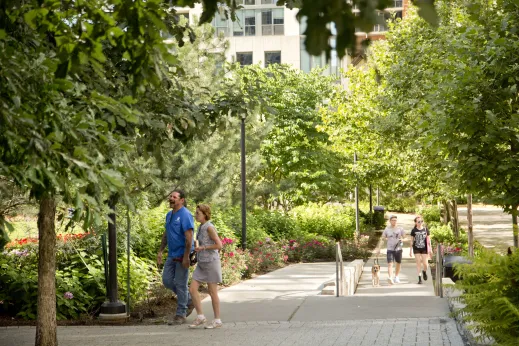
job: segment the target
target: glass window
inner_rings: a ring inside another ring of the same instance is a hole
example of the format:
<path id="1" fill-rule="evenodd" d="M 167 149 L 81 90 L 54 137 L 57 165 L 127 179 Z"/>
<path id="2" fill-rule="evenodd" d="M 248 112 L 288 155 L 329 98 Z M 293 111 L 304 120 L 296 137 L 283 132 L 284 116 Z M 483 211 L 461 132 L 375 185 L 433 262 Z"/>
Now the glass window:
<path id="1" fill-rule="evenodd" d="M 393 3 L 393 7 L 395 8 L 399 8 L 403 7 L 403 1 L 401 0 L 394 0 Z"/>
<path id="2" fill-rule="evenodd" d="M 272 35 L 272 10 L 265 10 L 263 11 L 262 12 L 262 35 Z"/>
<path id="3" fill-rule="evenodd" d="M 278 0 L 261 0 L 261 4 L 263 5 L 264 4 L 274 4 L 274 5 L 276 4 Z"/>
<path id="4" fill-rule="evenodd" d="M 262 35 L 284 35 L 284 9 L 270 9 L 268 10 L 262 10 Z"/>
<path id="5" fill-rule="evenodd" d="M 280 64 L 281 62 L 281 53 L 280 51 L 277 51 L 273 52 L 265 52 L 265 67 L 272 64 Z"/>
<path id="6" fill-rule="evenodd" d="M 241 65 L 243 66 L 248 65 L 252 65 L 253 61 L 253 53 L 251 52 L 239 52 L 241 53 L 236 53 L 236 61 Z"/>
<path id="7" fill-rule="evenodd" d="M 304 35 L 305 30 L 306 32 L 307 24 L 307 17 L 305 16 L 301 18 L 300 23 L 300 35 Z"/>
<path id="8" fill-rule="evenodd" d="M 305 72 L 309 72 L 311 71 L 311 67 L 310 56 L 308 52 L 306 50 L 304 43 L 305 38 L 301 38 L 300 46 L 301 48 L 301 59 L 300 64 L 301 64 L 300 68 Z"/>
<path id="9" fill-rule="evenodd" d="M 187 19 L 188 23 L 189 21 L 189 13 L 178 13 L 179 19 L 183 18 Z"/>
<path id="10" fill-rule="evenodd" d="M 255 16 L 255 10 L 240 10 L 236 12 L 236 20 L 233 24 L 233 36 L 255 36 L 256 33 L 255 28 L 256 23 Z"/>
<path id="11" fill-rule="evenodd" d="M 321 68 L 327 66 L 327 68 L 323 70 L 322 75 L 337 75 L 339 71 L 338 65 L 339 61 L 337 54 L 336 47 L 336 39 L 331 39 L 330 44 L 332 48 L 331 56 L 330 57 L 330 61 L 327 62 L 324 54 L 317 56 L 312 56 L 306 51 L 304 43 L 304 38 L 301 38 L 301 55 L 300 66 L 301 70 L 305 72 L 309 72 L 315 68 Z"/>
<path id="12" fill-rule="evenodd" d="M 221 33 L 225 36 L 229 36 L 229 25 L 227 20 L 224 15 L 221 15 L 221 14 L 217 12 L 213 20 L 212 24 L 215 29 L 215 32 L 218 37 Z"/>
<path id="13" fill-rule="evenodd" d="M 245 5 L 255 5 L 255 1 L 257 0 L 242 0 L 242 4 Z"/>
<path id="14" fill-rule="evenodd" d="M 379 12 L 377 15 L 377 24 L 375 24 L 373 31 L 376 32 L 382 32 L 387 31 L 386 23 L 386 19 L 385 16 L 383 12 Z"/>

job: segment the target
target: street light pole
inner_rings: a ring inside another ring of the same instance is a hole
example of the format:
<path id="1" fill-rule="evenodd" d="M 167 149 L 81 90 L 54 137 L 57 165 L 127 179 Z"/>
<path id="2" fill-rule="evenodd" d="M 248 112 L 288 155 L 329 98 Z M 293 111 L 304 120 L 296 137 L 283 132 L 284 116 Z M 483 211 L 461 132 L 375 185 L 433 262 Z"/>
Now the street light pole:
<path id="1" fill-rule="evenodd" d="M 245 146 L 245 117 L 246 116 L 242 115 L 241 124 L 241 193 L 242 201 L 241 210 L 242 216 L 241 214 L 242 222 L 242 249 L 245 250 L 246 248 L 246 166 L 245 153 L 246 155 Z"/>
<path id="2" fill-rule="evenodd" d="M 112 195 L 108 201 L 111 211 L 109 215 L 110 221 L 108 224 L 108 239 L 109 253 L 108 257 L 109 267 L 108 283 L 109 287 L 108 294 L 109 301 L 102 304 L 99 317 L 102 320 L 109 321 L 126 319 L 127 315 L 126 310 L 126 305 L 118 300 L 117 266 L 117 251 L 116 228 L 116 217 L 115 208 L 117 201 L 117 195 Z"/>

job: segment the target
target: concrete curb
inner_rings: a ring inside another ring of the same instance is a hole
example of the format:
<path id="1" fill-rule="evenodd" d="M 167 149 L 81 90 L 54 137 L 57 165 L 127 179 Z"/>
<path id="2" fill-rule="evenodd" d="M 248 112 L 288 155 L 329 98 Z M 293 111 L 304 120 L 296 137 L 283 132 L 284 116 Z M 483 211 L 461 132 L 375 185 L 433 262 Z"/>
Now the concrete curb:
<path id="1" fill-rule="evenodd" d="M 494 339 L 474 330 L 469 327 L 474 323 L 463 321 L 463 314 L 458 311 L 466 306 L 459 298 L 463 293 L 461 290 L 457 289 L 455 283 L 449 278 L 442 278 L 443 286 L 443 295 L 448 301 L 449 310 L 451 311 L 452 317 L 455 321 L 459 333 L 467 344 L 473 346 L 483 346 L 494 345 L 495 343 Z M 477 340 L 482 338 L 482 342 Z"/>

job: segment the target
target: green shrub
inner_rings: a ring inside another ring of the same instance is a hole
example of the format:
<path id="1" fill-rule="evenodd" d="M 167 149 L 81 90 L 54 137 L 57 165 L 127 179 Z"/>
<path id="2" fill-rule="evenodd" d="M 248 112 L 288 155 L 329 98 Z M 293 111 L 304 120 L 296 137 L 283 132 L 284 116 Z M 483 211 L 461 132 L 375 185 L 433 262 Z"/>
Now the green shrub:
<path id="1" fill-rule="evenodd" d="M 277 211 L 269 211 L 262 209 L 257 209 L 253 211 L 254 218 L 258 221 L 258 226 L 266 232 L 268 236 L 275 240 L 286 239 L 290 239 L 296 236 L 298 232 L 296 223 L 294 219 L 290 217 L 290 215 Z"/>
<path id="2" fill-rule="evenodd" d="M 257 263 L 257 266 L 255 266 L 255 272 L 262 271 L 262 272 L 271 270 L 282 267 L 288 259 L 288 257 L 284 258 L 285 254 L 280 244 L 276 243 L 269 238 L 267 238 L 263 241 L 259 241 L 250 251 L 253 261 Z"/>
<path id="3" fill-rule="evenodd" d="M 137 214 L 132 214 L 131 218 L 131 247 L 137 257 L 144 258 L 151 260 L 155 260 L 158 252 L 163 234 L 165 230 L 165 219 L 167 213 L 170 209 L 165 202 L 158 207 L 154 208 L 149 208 L 146 203 L 143 202 L 139 209 Z M 126 240 L 126 237 L 118 237 L 122 240 Z M 118 219 L 126 221 L 126 217 Z"/>
<path id="4" fill-rule="evenodd" d="M 89 314 L 97 310 L 106 299 L 106 287 L 102 257 L 101 243 L 99 236 L 87 235 L 89 236 L 69 234 L 58 239 L 56 250 L 56 275 L 57 319 L 64 319 L 77 318 L 84 314 Z M 37 287 L 37 274 L 38 243 L 21 240 L 0 254 L 0 301 L 4 301 L 4 308 L 9 314 L 28 319 L 36 319 Z M 151 281 L 160 279 L 154 264 L 150 261 L 138 258 L 131 252 L 131 284 L 132 304 L 145 297 L 149 288 Z M 121 300 L 126 300 L 126 254 L 120 251 L 118 263 L 119 296 Z"/>
<path id="5" fill-rule="evenodd" d="M 248 269 L 247 263 L 250 255 L 248 251 L 244 251 L 237 248 L 237 244 L 236 240 L 229 238 L 224 238 L 222 241 L 223 248 L 220 252 L 223 285 L 229 286 L 234 284 L 240 282 L 245 275 Z"/>
<path id="6" fill-rule="evenodd" d="M 355 211 L 352 207 L 347 207 L 327 205 L 309 204 L 309 205 L 297 207 L 291 210 L 290 214 L 295 220 L 297 226 L 302 234 L 318 234 L 338 240 L 343 239 L 352 239 L 355 231 Z"/>
<path id="7" fill-rule="evenodd" d="M 283 248 L 287 255 L 287 260 L 291 262 L 298 262 L 302 261 L 306 262 L 310 262 L 318 260 L 331 260 L 335 258 L 335 243 L 325 238 L 317 239 L 310 240 L 310 239 L 299 241 L 295 240 L 291 240 L 283 246 Z"/>
<path id="8" fill-rule="evenodd" d="M 417 203 L 414 197 L 396 197 L 394 198 L 385 198 L 385 205 L 387 211 L 407 213 L 415 213 L 417 209 Z"/>
<path id="9" fill-rule="evenodd" d="M 241 237 L 241 211 L 239 207 L 235 207 L 231 208 L 224 209 L 216 208 L 212 208 L 211 211 L 212 212 L 211 221 L 217 229 L 218 235 L 222 238 L 232 238 Z"/>
<path id="10" fill-rule="evenodd" d="M 485 250 L 481 252 L 479 258 L 475 258 L 472 264 L 455 265 L 456 274 L 463 279 L 456 282 L 457 289 L 461 289 L 463 293 L 459 299 L 467 305 L 458 311 L 458 314 L 463 320 L 474 323 L 470 328 L 494 338 L 499 345 L 516 345 L 519 338 L 519 251 L 515 251 L 512 255 L 499 255 L 492 251 Z"/>
<path id="11" fill-rule="evenodd" d="M 468 240 L 466 233 L 461 230 L 459 239 L 456 239 L 450 225 L 440 225 L 438 226 L 430 227 L 431 239 L 434 243 L 441 243 L 445 245 L 452 244 L 460 243 L 462 244 L 466 244 Z"/>
<path id="12" fill-rule="evenodd" d="M 423 206 L 419 208 L 418 213 L 419 214 L 421 215 L 425 222 L 428 227 L 431 228 L 435 225 L 438 225 L 440 222 L 441 214 L 440 216 L 441 211 L 438 207 L 434 206 L 429 206 L 423 207 Z"/>
<path id="13" fill-rule="evenodd" d="M 148 292 L 152 286 L 157 283 L 161 283 L 161 274 L 159 272 L 155 263 L 147 259 L 144 259 L 134 256 L 132 252 L 130 254 L 130 306 L 133 307 L 138 302 L 148 298 Z M 127 302 L 127 255 L 126 254 L 118 256 L 118 283 L 119 299 L 122 301 Z"/>

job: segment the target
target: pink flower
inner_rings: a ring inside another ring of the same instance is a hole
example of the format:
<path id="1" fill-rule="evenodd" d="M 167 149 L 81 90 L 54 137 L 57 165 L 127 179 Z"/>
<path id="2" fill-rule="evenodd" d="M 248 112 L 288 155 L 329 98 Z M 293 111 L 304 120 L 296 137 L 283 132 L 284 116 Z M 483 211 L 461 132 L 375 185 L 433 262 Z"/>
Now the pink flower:
<path id="1" fill-rule="evenodd" d="M 236 269 L 236 265 L 235 267 L 233 264 L 232 269 Z"/>
<path id="2" fill-rule="evenodd" d="M 65 292 L 64 294 L 64 298 L 67 299 L 73 299 L 74 296 L 73 295 L 71 292 Z"/>
<path id="3" fill-rule="evenodd" d="M 288 260 L 288 256 L 286 255 L 284 255 L 283 258 L 286 263 Z"/>
<path id="4" fill-rule="evenodd" d="M 230 252 L 229 255 L 229 257 L 234 257 L 234 252 Z"/>

